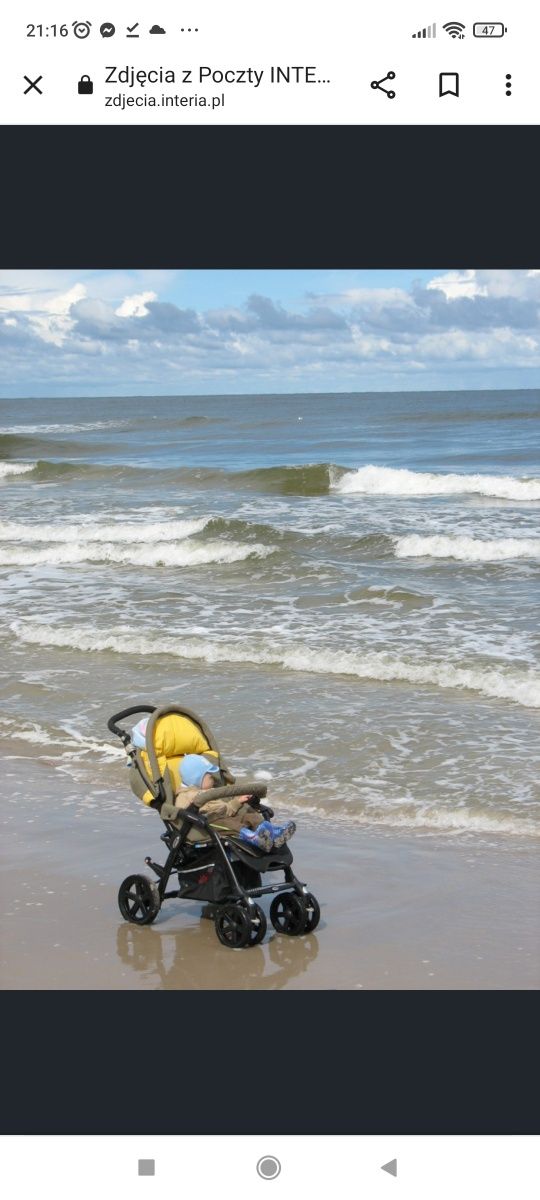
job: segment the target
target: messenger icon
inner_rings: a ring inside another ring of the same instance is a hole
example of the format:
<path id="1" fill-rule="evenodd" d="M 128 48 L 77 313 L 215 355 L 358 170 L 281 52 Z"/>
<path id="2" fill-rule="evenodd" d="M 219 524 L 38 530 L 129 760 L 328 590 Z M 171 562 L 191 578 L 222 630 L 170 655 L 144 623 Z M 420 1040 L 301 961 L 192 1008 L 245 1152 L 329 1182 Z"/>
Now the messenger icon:
<path id="1" fill-rule="evenodd" d="M 439 97 L 446 95 L 452 95 L 459 97 L 459 73 L 447 73 L 439 73 Z"/>

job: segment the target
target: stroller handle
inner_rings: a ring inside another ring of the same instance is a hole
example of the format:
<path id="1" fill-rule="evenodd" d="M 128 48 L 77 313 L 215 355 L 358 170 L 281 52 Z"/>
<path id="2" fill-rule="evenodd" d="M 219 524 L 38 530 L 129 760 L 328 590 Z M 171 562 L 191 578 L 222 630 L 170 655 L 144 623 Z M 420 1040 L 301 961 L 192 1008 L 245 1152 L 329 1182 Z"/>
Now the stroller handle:
<path id="1" fill-rule="evenodd" d="M 152 714 L 155 710 L 155 705 L 139 704 L 127 708 L 111 716 L 107 722 L 108 729 L 125 743 L 130 740 L 129 735 L 122 729 L 118 726 L 117 722 L 139 713 L 147 713 Z"/>

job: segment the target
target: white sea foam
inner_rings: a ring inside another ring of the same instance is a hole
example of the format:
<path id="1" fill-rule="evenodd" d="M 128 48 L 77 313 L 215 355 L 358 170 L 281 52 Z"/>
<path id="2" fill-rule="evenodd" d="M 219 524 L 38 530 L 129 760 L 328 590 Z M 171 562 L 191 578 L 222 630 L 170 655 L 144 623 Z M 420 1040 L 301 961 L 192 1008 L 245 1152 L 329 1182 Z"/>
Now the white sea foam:
<path id="1" fill-rule="evenodd" d="M 482 834 L 492 837 L 503 834 L 525 837 L 540 838 L 540 828 L 536 820 L 521 816 L 512 816 L 485 809 L 481 812 L 462 805 L 455 807 L 419 803 L 415 806 L 408 800 L 402 802 L 389 798 L 387 810 L 381 805 L 374 809 L 367 806 L 363 812 L 351 812 L 350 808 L 337 810 L 330 804 L 311 810 L 315 816 L 327 818 L 331 816 L 333 823 L 343 823 L 370 827 L 397 828 L 417 832 L 436 833 L 457 835 L 462 834 Z M 304 808 L 300 803 L 292 804 L 289 800 L 288 805 L 291 812 L 301 818 Z"/>
<path id="2" fill-rule="evenodd" d="M 540 500 L 540 479 L 522 479 L 510 476 L 494 476 L 475 474 L 439 474 L 367 465 L 355 471 L 348 472 L 340 478 L 331 480 L 331 489 L 343 494 L 422 496 L 468 494 L 479 494 L 490 497 L 518 501 Z"/>
<path id="3" fill-rule="evenodd" d="M 34 463 L 0 462 L 0 479 L 13 475 L 23 474 L 33 470 L 36 464 Z"/>
<path id="4" fill-rule="evenodd" d="M 88 517 L 76 523 L 37 523 L 25 524 L 16 522 L 0 521 L 0 541 L 14 541 L 26 543 L 47 542 L 82 545 L 86 543 L 129 543 L 133 545 L 144 543 L 159 543 L 179 541 L 201 531 L 210 521 L 210 516 L 197 519 L 175 520 L 159 522 L 149 522 L 119 521 L 100 524 L 95 522 L 95 518 Z"/>
<path id="5" fill-rule="evenodd" d="M 10 718 L 3 718 L 0 722 L 5 737 L 18 741 L 22 741 L 37 747 L 60 749 L 65 748 L 65 753 L 55 756 L 61 758 L 73 758 L 78 759 L 83 755 L 98 756 L 101 761 L 116 761 L 125 754 L 121 747 L 89 737 L 68 726 L 48 730 L 37 722 L 29 722 L 26 727 L 21 728 L 18 722 Z"/>
<path id="6" fill-rule="evenodd" d="M 78 542 L 67 544 L 55 544 L 39 550 L 27 548 L 22 549 L 4 546 L 0 548 L 0 566 L 74 565 L 80 563 L 112 563 L 122 565 L 153 567 L 163 566 L 176 567 L 187 567 L 201 565 L 239 562 L 252 557 L 262 558 L 273 552 L 271 548 L 258 544 L 242 545 L 232 541 L 218 540 L 200 543 L 185 540 L 180 543 L 166 542 L 140 545 L 136 543 L 128 548 L 121 548 L 110 542 Z"/>
<path id="7" fill-rule="evenodd" d="M 120 428 L 126 425 L 128 421 L 121 421 L 111 420 L 109 421 L 98 421 L 83 423 L 46 423 L 30 425 L 15 425 L 0 427 L 0 435 L 13 435 L 84 432 L 110 428 Z"/>
<path id="8" fill-rule="evenodd" d="M 540 558 L 540 538 L 518 538 L 482 539 L 470 536 L 454 535 L 435 535 L 431 536 L 409 535 L 396 539 L 394 552 L 397 558 L 420 557 L 451 558 L 468 562 L 495 562 L 523 558 Z"/>
<path id="9" fill-rule="evenodd" d="M 507 807 L 502 813 L 491 807 L 455 804 L 455 796 L 449 796 L 447 803 L 416 800 L 413 796 L 377 795 L 371 800 L 356 799 L 353 793 L 344 805 L 342 788 L 317 790 L 318 804 L 310 804 L 311 794 L 297 795 L 293 801 L 287 789 L 287 804 L 292 814 L 300 819 L 309 816 L 324 822 L 330 818 L 334 827 L 340 825 L 407 830 L 417 833 L 463 835 L 472 834 L 494 836 L 507 834 L 524 837 L 540 837 L 540 827 L 535 819 L 521 813 L 512 814 Z M 6 742 L 25 743 L 41 758 L 40 750 L 46 752 L 48 762 L 70 777 L 81 780 L 91 767 L 95 774 L 96 766 L 105 769 L 124 759 L 124 750 L 114 741 L 102 740 L 81 732 L 75 725 L 68 722 L 46 728 L 37 722 L 28 722 L 22 726 L 16 719 L 0 717 L 0 729 Z M 109 783 L 106 788 L 93 790 L 89 795 L 99 798 L 99 806 L 118 808 L 116 789 Z M 306 773 L 306 767 L 318 766 L 319 760 L 314 756 L 293 773 L 296 777 Z M 273 778 L 270 771 L 259 769 L 252 772 L 255 777 L 268 782 Z M 279 784 L 275 783 L 275 799 L 280 804 Z M 92 807 L 85 790 L 84 807 Z M 20 756 L 7 754 L 6 760 Z M 510 795 L 507 802 L 511 807 L 512 799 Z"/>
<path id="10" fill-rule="evenodd" d="M 532 671 L 509 669 L 503 666 L 488 668 L 481 666 L 462 667 L 436 660 L 410 661 L 387 652 L 367 651 L 345 651 L 308 647 L 304 645 L 280 646 L 266 642 L 251 643 L 245 639 L 229 643 L 179 635 L 162 637 L 156 632 L 145 634 L 125 627 L 109 631 L 85 627 L 59 627 L 28 621 L 15 621 L 9 627 L 20 641 L 47 647 L 58 647 L 97 652 L 109 651 L 124 654 L 176 657 L 180 659 L 276 666 L 287 670 L 325 675 L 343 675 L 361 679 L 386 682 L 403 682 L 418 686 L 431 686 L 477 692 L 491 698 L 507 700 L 529 708 L 540 707 L 540 675 Z"/>
<path id="11" fill-rule="evenodd" d="M 389 793 L 385 798 L 379 797 L 375 804 L 368 802 L 356 808 L 353 801 L 343 804 L 341 787 L 337 796 L 331 789 L 328 795 L 320 787 L 317 791 L 318 804 L 309 805 L 309 794 L 305 800 L 297 795 L 293 800 L 289 795 L 282 797 L 292 815 L 300 819 L 308 813 L 312 820 L 326 821 L 330 817 L 335 828 L 342 824 L 350 829 L 351 825 L 359 827 L 410 830 L 416 833 L 454 835 L 472 834 L 493 836 L 510 834 L 515 836 L 540 838 L 540 826 L 535 818 L 487 808 L 471 807 L 465 804 L 455 805 L 455 797 L 448 797 L 448 804 L 419 801 L 408 795 L 402 798 Z M 274 802 L 281 802 L 273 790 Z"/>
<path id="12" fill-rule="evenodd" d="M 394 810 L 389 820 L 383 816 L 377 823 L 397 825 L 417 829 L 424 828 L 435 831 L 458 833 L 471 833 L 486 834 L 492 836 L 503 833 L 509 833 L 516 836 L 540 837 L 540 829 L 536 821 L 523 817 L 513 817 L 483 810 L 484 812 L 474 811 L 466 807 L 459 807 L 454 809 L 439 807 L 430 808 L 420 805 L 415 815 L 406 812 L 400 813 Z"/>

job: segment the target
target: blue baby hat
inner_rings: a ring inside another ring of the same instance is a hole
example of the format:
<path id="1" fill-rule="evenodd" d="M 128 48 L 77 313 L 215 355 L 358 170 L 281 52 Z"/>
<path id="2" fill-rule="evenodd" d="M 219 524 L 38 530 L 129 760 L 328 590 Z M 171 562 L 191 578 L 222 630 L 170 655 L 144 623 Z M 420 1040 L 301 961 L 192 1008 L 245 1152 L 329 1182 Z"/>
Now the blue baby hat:
<path id="1" fill-rule="evenodd" d="M 200 787 L 203 779 L 207 773 L 218 774 L 220 769 L 218 763 L 213 763 L 201 755 L 195 754 L 189 754 L 184 756 L 180 764 L 180 775 L 182 783 L 187 787 Z"/>

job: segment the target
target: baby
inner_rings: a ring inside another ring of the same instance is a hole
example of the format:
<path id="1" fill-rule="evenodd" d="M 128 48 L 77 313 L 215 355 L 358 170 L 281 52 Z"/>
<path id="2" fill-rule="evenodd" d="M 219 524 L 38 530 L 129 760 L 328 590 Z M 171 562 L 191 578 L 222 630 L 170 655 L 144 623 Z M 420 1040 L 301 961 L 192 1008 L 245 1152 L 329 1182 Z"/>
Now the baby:
<path id="1" fill-rule="evenodd" d="M 268 852 L 274 847 L 279 848 L 293 836 L 296 826 L 292 820 L 277 824 L 264 819 L 263 815 L 251 805 L 251 796 L 247 794 L 228 799 L 224 798 L 209 799 L 198 807 L 218 832 L 238 834 L 241 840 Z M 181 785 L 176 795 L 175 806 L 180 809 L 188 808 L 199 793 L 221 785 L 220 767 L 202 754 L 188 754 L 181 760 L 180 767 Z"/>

